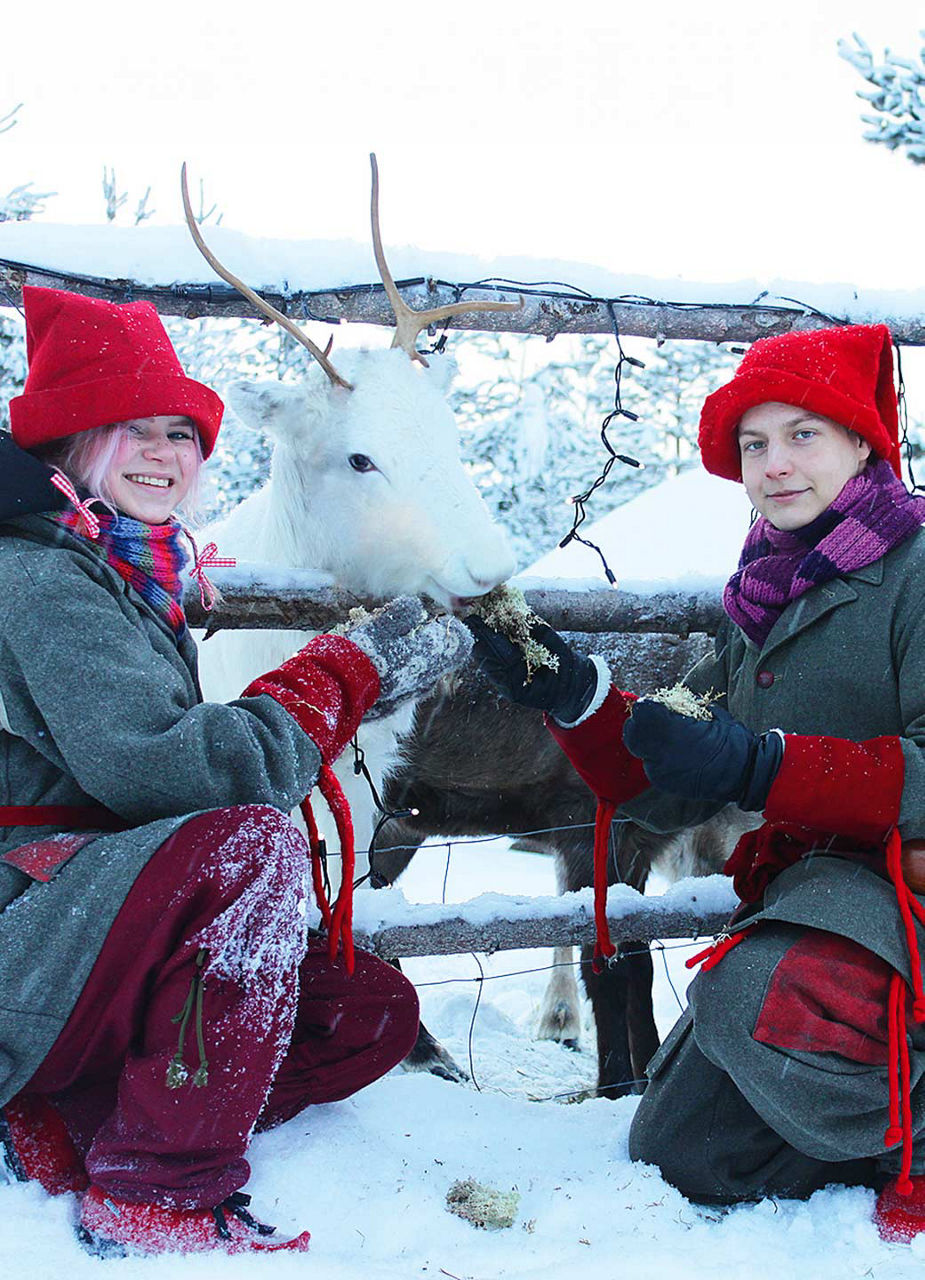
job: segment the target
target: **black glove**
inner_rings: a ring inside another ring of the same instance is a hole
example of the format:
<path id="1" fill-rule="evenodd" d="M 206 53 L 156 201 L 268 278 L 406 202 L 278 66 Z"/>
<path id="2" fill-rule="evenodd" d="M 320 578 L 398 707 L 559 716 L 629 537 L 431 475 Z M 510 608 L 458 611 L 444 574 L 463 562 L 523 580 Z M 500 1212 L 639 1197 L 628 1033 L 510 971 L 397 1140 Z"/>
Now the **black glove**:
<path id="1" fill-rule="evenodd" d="M 542 665 L 529 674 L 523 650 L 505 636 L 495 631 L 476 615 L 463 619 L 475 638 L 473 657 L 480 671 L 501 695 L 520 705 L 548 711 L 562 726 L 575 723 L 590 704 L 597 689 L 598 671 L 591 659 L 575 653 L 559 634 L 544 622 L 534 623 L 530 629 L 531 637 L 546 648 L 558 661 L 557 671 Z"/>
<path id="2" fill-rule="evenodd" d="M 661 789 L 689 798 L 733 802 L 746 811 L 763 811 L 783 756 L 783 737 L 778 731 L 757 735 L 722 707 L 713 707 L 711 720 L 697 720 L 673 711 L 665 705 L 643 698 L 636 702 L 624 727 L 623 740 L 628 750 L 643 761 L 645 773 L 653 784 Z"/>

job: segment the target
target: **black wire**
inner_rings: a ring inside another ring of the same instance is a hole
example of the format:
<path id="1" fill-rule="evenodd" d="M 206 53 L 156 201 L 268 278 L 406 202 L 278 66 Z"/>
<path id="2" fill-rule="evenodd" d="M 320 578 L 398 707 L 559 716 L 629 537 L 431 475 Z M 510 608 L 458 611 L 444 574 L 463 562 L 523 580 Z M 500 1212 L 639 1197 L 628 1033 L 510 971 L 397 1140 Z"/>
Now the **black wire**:
<path id="1" fill-rule="evenodd" d="M 474 1066 L 473 1047 L 473 1039 L 475 1023 L 480 1004 L 485 978 L 484 969 L 478 955 L 474 953 L 470 953 L 478 966 L 480 975 L 478 979 L 472 979 L 479 984 L 475 1003 L 470 1022 L 468 1037 L 468 1047 L 469 1069 L 473 1084 L 478 1092 L 482 1091 L 477 1079 Z"/>
<path id="2" fill-rule="evenodd" d="M 609 299 L 606 304 L 611 321 L 618 352 L 618 358 L 614 371 L 614 408 L 604 418 L 600 432 L 601 441 L 608 455 L 601 471 L 586 491 L 571 498 L 575 511 L 572 528 L 558 545 L 562 549 L 574 540 L 596 552 L 601 561 L 605 576 L 610 585 L 616 586 L 616 579 L 600 546 L 577 532 L 587 517 L 586 504 L 597 490 L 606 483 L 612 468 L 618 461 L 626 465 L 637 468 L 643 466 L 639 461 L 625 454 L 618 454 L 611 444 L 607 432 L 615 418 L 622 416 L 632 421 L 638 421 L 638 416 L 622 405 L 621 388 L 624 363 L 643 368 L 643 363 L 634 357 L 628 357 L 623 350 L 613 304 Z"/>
<path id="3" fill-rule="evenodd" d="M 11 308 L 16 310 L 25 319 L 24 309 L 9 291 L 0 283 L 0 295 Z"/>
<path id="4" fill-rule="evenodd" d="M 668 968 L 667 955 L 667 950 L 664 945 L 660 940 L 656 940 L 653 944 L 659 949 L 662 955 L 663 964 L 666 978 L 680 1010 L 683 1012 L 684 1006 L 678 994 Z"/>
<path id="5" fill-rule="evenodd" d="M 354 890 L 368 880 L 373 890 L 389 887 L 391 883 L 386 876 L 375 869 L 376 842 L 383 828 L 389 820 L 407 818 L 413 816 L 413 810 L 409 809 L 389 810 L 385 808 L 365 761 L 365 754 L 355 735 L 350 744 L 354 751 L 354 772 L 356 776 L 363 775 L 369 787 L 374 804 L 380 815 L 369 842 L 369 846 L 366 851 L 369 869 L 364 875 L 356 879 L 353 884 Z"/>
<path id="6" fill-rule="evenodd" d="M 456 844 L 471 844 L 486 843 L 502 840 L 513 840 L 541 834 L 550 834 L 562 831 L 594 829 L 594 822 L 587 822 L 482 836 L 464 837 L 453 837 L 451 840 L 425 844 L 424 843 L 393 845 L 388 846 L 389 852 L 440 850 Z M 409 810 L 395 811 L 395 817 L 413 813 Z M 614 823 L 631 821 L 617 818 Z M 358 852 L 368 852 L 363 849 Z"/>
<path id="7" fill-rule="evenodd" d="M 482 980 L 486 982 L 518 976 L 547 972 L 560 968 L 579 969 L 584 962 L 580 959 L 572 961 L 550 962 L 549 964 L 496 974 L 485 974 Z M 476 982 L 479 978 L 461 977 L 448 978 L 414 982 L 415 989 L 421 988 Z M 702 947 L 704 938 L 666 944 L 661 940 L 653 940 L 652 945 L 656 945 L 663 951 L 683 949 L 689 950 L 695 947 Z"/>
<path id="8" fill-rule="evenodd" d="M 894 340 L 893 346 L 895 351 L 897 376 L 897 403 L 900 438 L 899 442 L 901 453 L 904 455 L 913 493 L 921 490 L 925 491 L 925 485 L 921 485 L 916 481 L 913 466 L 914 449 L 909 434 L 908 407 L 902 365 L 902 352 L 900 344 Z"/>

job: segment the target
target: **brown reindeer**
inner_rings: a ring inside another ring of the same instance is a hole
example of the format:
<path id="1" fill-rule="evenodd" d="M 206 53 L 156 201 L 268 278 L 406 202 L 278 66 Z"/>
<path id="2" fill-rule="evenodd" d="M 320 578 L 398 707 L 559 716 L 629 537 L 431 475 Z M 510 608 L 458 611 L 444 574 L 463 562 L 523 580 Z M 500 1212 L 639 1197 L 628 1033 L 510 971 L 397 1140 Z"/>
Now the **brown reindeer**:
<path id="1" fill-rule="evenodd" d="M 387 782 L 385 801 L 389 809 L 417 809 L 416 817 L 386 823 L 370 859 L 374 873 L 390 884 L 402 873 L 419 845 L 429 836 L 517 835 L 517 848 L 554 854 L 560 893 L 591 885 L 595 799 L 544 727 L 541 715 L 498 698 L 472 667 L 418 706 L 413 731 L 403 745 L 402 762 Z M 618 958 L 597 975 L 592 972 L 590 947 L 582 950 L 581 974 L 594 1011 L 598 1050 L 598 1094 L 614 1098 L 632 1092 L 658 1042 L 651 1002 L 652 964 L 648 943 L 627 943 L 620 946 Z M 735 809 L 681 836 L 657 836 L 627 821 L 613 824 L 608 880 L 643 890 L 653 863 L 670 879 L 719 871 L 740 833 L 753 822 Z M 643 693 L 675 681 L 710 647 L 709 637 L 571 635 L 567 638 L 579 651 L 602 653 L 625 686 Z M 578 1033 L 577 992 L 573 968 L 562 962 L 555 967 L 541 1017 L 540 1036 L 576 1046 Z M 460 1080 L 464 1075 L 424 1027 L 408 1065 Z M 571 948 L 556 952 L 560 962 L 571 959 Z"/>

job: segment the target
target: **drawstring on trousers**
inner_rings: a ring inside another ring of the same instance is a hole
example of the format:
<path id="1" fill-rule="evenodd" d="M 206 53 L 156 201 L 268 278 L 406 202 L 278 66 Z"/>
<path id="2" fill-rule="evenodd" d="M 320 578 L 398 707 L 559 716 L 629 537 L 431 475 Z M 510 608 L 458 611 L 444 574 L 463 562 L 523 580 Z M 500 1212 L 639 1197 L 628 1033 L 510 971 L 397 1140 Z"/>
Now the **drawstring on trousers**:
<path id="1" fill-rule="evenodd" d="M 167 1067 L 166 1076 L 166 1087 L 173 1089 L 181 1087 L 190 1079 L 190 1071 L 183 1058 L 185 1039 L 190 1016 L 193 1015 L 199 1062 L 196 1071 L 192 1074 L 191 1082 L 194 1087 L 202 1087 L 208 1084 L 208 1062 L 206 1057 L 202 1023 L 203 1001 L 203 969 L 209 954 L 207 948 L 199 948 L 195 962 L 196 966 L 184 1004 L 180 1012 L 172 1017 L 171 1021 L 179 1024 L 178 1045 L 177 1050 Z"/>

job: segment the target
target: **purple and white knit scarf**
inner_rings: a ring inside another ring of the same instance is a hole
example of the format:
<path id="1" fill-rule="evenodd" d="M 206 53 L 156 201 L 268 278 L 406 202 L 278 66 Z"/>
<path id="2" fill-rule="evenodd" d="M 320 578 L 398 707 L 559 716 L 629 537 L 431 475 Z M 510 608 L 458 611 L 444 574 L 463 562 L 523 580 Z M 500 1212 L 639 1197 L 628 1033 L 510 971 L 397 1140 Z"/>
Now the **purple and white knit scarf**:
<path id="1" fill-rule="evenodd" d="M 792 531 L 777 530 L 764 516 L 755 521 L 746 538 L 738 567 L 724 590 L 724 607 L 730 618 L 760 647 L 787 604 L 812 588 L 874 562 L 912 535 L 925 521 L 925 498 L 910 493 L 885 460 L 877 459 L 851 480 L 823 513 L 805 527 Z"/>

